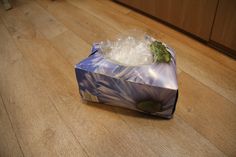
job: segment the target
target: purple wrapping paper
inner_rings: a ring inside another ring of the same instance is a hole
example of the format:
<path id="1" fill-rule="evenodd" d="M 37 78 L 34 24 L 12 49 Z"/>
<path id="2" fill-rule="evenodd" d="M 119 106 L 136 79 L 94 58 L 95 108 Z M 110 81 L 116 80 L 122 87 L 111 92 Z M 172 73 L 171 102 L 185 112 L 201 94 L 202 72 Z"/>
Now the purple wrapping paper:
<path id="1" fill-rule="evenodd" d="M 175 108 L 178 96 L 178 85 L 176 75 L 176 69 L 175 56 L 174 52 L 171 48 L 167 47 L 172 56 L 171 62 L 169 64 L 165 63 L 154 63 L 149 65 L 133 66 L 124 66 L 105 58 L 102 54 L 99 44 L 93 44 L 92 52 L 90 56 L 79 63 L 75 67 L 76 75 L 79 87 L 79 90 L 82 98 L 88 101 L 97 102 L 112 105 L 128 108 L 160 117 L 167 118 L 172 118 Z"/>

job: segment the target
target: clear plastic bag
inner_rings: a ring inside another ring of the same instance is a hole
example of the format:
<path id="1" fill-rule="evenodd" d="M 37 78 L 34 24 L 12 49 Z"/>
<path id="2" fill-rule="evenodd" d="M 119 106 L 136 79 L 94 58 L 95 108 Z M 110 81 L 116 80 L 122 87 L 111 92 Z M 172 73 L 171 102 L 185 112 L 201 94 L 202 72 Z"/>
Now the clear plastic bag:
<path id="1" fill-rule="evenodd" d="M 154 41 L 155 40 L 145 33 L 136 30 L 132 30 L 124 33 L 123 34 L 118 36 L 116 40 L 112 41 L 110 40 L 104 41 L 100 43 L 100 47 L 104 56 L 105 57 L 120 64 L 128 66 L 135 66 L 147 64 L 152 64 L 154 59 L 153 58 L 153 54 L 150 50 L 150 45 L 152 41 Z"/>

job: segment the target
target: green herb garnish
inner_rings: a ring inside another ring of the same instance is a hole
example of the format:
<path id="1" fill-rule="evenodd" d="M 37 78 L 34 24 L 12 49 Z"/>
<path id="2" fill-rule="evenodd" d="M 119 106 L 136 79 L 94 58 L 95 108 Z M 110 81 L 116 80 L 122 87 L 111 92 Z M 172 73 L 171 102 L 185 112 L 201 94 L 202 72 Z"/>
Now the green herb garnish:
<path id="1" fill-rule="evenodd" d="M 171 59 L 171 55 L 170 53 L 167 49 L 162 43 L 158 41 L 155 41 L 150 44 L 150 49 L 153 54 L 154 60 L 154 62 L 163 62 L 170 63 Z"/>

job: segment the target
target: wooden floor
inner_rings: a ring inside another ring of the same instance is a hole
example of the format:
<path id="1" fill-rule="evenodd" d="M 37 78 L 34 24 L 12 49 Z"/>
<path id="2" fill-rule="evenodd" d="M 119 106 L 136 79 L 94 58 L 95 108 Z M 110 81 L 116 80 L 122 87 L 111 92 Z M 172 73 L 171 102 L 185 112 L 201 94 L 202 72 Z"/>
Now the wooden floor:
<path id="1" fill-rule="evenodd" d="M 25 156 L 29 157 L 36 156 L 50 157 L 54 156 L 105 157 L 113 157 L 117 156 L 126 157 L 185 157 L 183 156 L 210 157 L 236 156 L 236 61 L 186 36 L 140 14 L 110 1 L 80 0 L 58 0 L 54 1 L 46 0 L 27 1 L 23 0 L 14 0 L 14 9 L 5 12 L 1 4 L 0 15 L 0 142 L 0 157 L 18 156 Z M 180 94 L 174 118 L 170 120 L 161 120 L 132 111 L 100 104 L 86 104 L 80 97 L 74 72 L 74 65 L 87 56 L 93 42 L 108 39 L 119 33 L 132 28 L 138 28 L 150 33 L 157 38 L 167 43 L 175 49 L 177 55 L 178 77 Z"/>

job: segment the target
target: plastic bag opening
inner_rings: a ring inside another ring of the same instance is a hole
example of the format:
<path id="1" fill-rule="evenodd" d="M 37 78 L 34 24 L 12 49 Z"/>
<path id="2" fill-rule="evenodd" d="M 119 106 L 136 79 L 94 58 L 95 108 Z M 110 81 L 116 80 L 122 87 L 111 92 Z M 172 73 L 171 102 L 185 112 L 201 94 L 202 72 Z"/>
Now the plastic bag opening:
<path id="1" fill-rule="evenodd" d="M 144 33 L 140 31 L 135 30 L 131 31 L 130 31 L 118 36 L 116 40 L 112 41 L 110 40 L 104 41 L 100 43 L 101 52 L 104 56 L 106 58 L 113 61 L 118 63 L 119 64 L 127 66 L 135 66 L 151 64 L 154 62 L 153 54 L 150 50 L 150 45 L 151 43 L 154 39 L 145 33 Z"/>
<path id="2" fill-rule="evenodd" d="M 127 66 L 132 66 L 149 65 L 153 63 L 159 63 L 161 62 L 170 63 L 172 56 L 166 45 L 150 36 L 148 34 L 141 31 L 135 30 L 131 30 L 133 31 L 128 31 L 118 36 L 116 40 L 111 41 L 111 40 L 104 41 L 100 43 L 100 46 L 101 52 L 105 58 L 114 61 L 119 64 Z"/>

